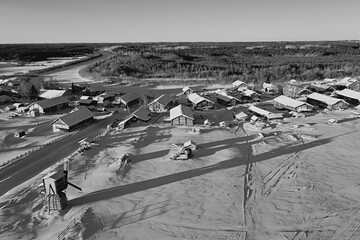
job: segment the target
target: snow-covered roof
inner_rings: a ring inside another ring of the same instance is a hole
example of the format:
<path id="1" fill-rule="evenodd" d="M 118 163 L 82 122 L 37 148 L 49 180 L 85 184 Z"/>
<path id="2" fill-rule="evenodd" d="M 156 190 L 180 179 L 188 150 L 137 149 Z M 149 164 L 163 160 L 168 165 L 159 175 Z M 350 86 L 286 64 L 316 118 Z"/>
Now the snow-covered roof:
<path id="1" fill-rule="evenodd" d="M 356 99 L 360 101 L 360 92 L 355 91 L 350 89 L 344 89 L 340 91 L 336 91 L 336 94 L 341 96 L 349 98 Z"/>
<path id="2" fill-rule="evenodd" d="M 206 101 L 212 103 L 213 103 L 213 102 L 201 96 L 196 93 L 192 93 L 187 96 L 190 101 L 195 105 L 196 105 L 204 101 Z"/>
<path id="3" fill-rule="evenodd" d="M 321 94 L 317 93 L 313 93 L 309 95 L 306 97 L 312 99 L 322 102 L 323 102 L 329 105 L 333 105 L 339 102 L 340 101 L 344 101 L 341 99 L 336 98 Z"/>
<path id="4" fill-rule="evenodd" d="M 181 104 L 171 109 L 170 110 L 170 120 L 172 120 L 180 116 L 185 116 L 193 120 L 194 120 L 194 116 L 190 108 Z"/>
<path id="5" fill-rule="evenodd" d="M 149 102 L 148 106 L 155 103 L 156 102 L 157 102 L 165 106 L 169 104 L 172 100 L 173 102 L 173 98 L 170 96 L 166 94 L 164 94 L 155 99 L 150 103 Z"/>
<path id="6" fill-rule="evenodd" d="M 272 113 L 268 111 L 260 108 L 253 105 L 251 105 L 248 109 L 251 111 L 256 113 L 262 116 L 266 116 Z"/>
<path id="7" fill-rule="evenodd" d="M 307 103 L 293 99 L 283 95 L 282 95 L 278 97 L 273 100 L 275 102 L 277 102 L 283 105 L 292 107 L 296 108 L 305 104 L 307 104 Z"/>
<path id="8" fill-rule="evenodd" d="M 256 92 L 249 89 L 247 89 L 242 93 L 246 96 L 250 96 L 254 94 L 258 94 Z"/>
<path id="9" fill-rule="evenodd" d="M 221 95 L 225 95 L 226 97 L 227 94 L 225 90 L 221 89 L 218 89 L 213 92 L 216 94 Z"/>
<path id="10" fill-rule="evenodd" d="M 278 90 L 278 89 L 275 85 L 267 83 L 263 83 L 263 87 L 265 90 L 265 88 L 269 89 Z"/>
<path id="11" fill-rule="evenodd" d="M 241 112 L 235 115 L 236 120 L 237 119 L 241 119 L 246 118 L 249 116 L 243 112 Z"/>
<path id="12" fill-rule="evenodd" d="M 246 83 L 242 81 L 238 80 L 237 80 L 231 84 L 233 85 L 231 86 L 238 87 L 242 85 L 246 85 Z"/>
<path id="13" fill-rule="evenodd" d="M 44 92 L 39 95 L 40 99 L 41 98 L 49 99 L 62 96 L 65 94 L 66 90 L 48 90 Z"/>

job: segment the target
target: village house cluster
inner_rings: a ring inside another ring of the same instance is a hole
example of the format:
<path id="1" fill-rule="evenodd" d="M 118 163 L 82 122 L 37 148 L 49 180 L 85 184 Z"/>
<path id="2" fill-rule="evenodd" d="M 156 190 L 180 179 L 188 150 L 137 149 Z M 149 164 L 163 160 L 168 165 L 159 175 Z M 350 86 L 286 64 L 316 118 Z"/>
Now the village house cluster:
<path id="1" fill-rule="evenodd" d="M 26 114 L 33 117 L 45 114 L 63 114 L 53 120 L 51 124 L 54 131 L 72 131 L 87 125 L 94 121 L 94 117 L 99 113 L 117 112 L 121 110 L 128 114 L 111 125 L 120 129 L 126 128 L 136 122 L 148 122 L 152 119 L 161 119 L 165 123 L 172 125 L 181 125 L 192 126 L 205 120 L 209 124 L 209 119 L 199 119 L 201 112 L 212 111 L 226 108 L 233 112 L 234 119 L 243 121 L 247 120 L 254 121 L 261 119 L 268 121 L 281 119 L 288 113 L 296 113 L 311 112 L 318 109 L 336 110 L 349 108 L 360 104 L 360 88 L 359 79 L 347 77 L 341 79 L 327 79 L 315 82 L 300 82 L 292 79 L 284 85 L 282 92 L 275 85 L 268 83 L 263 84 L 261 91 L 255 91 L 252 85 L 239 80 L 233 82 L 230 88 L 211 90 L 207 89 L 195 90 L 186 85 L 177 95 L 162 94 L 158 96 L 144 96 L 134 91 L 122 95 L 118 93 L 105 91 L 104 87 L 100 85 L 92 85 L 84 87 L 73 85 L 71 89 L 59 90 L 47 90 L 40 93 L 37 100 L 29 104 L 17 103 L 8 106 L 3 110 L 13 112 L 9 117 L 15 117 L 20 114 Z M 77 100 L 73 98 L 76 91 Z M 19 132 L 17 136 L 23 135 Z"/>

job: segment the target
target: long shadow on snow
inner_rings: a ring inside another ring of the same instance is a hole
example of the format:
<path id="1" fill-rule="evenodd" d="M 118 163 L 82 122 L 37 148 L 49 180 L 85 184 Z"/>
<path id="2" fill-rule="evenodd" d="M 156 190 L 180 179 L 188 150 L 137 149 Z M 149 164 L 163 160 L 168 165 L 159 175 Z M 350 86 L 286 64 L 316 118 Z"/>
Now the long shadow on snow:
<path id="1" fill-rule="evenodd" d="M 236 158 L 223 161 L 216 164 L 192 170 L 181 172 L 139 182 L 133 183 L 127 185 L 115 187 L 103 190 L 96 191 L 70 201 L 73 206 L 81 205 L 108 199 L 125 195 L 150 189 L 188 179 L 196 177 L 219 170 L 229 169 L 235 167 L 247 164 L 248 160 L 244 157 L 242 158 Z M 281 147 L 277 149 L 254 156 L 250 159 L 250 163 L 253 163 L 267 160 L 276 157 L 292 153 L 301 151 L 323 145 L 329 143 L 334 138 L 339 136 L 323 139 L 299 145 L 286 147 Z M 351 133 L 346 133 L 338 136 L 346 135 Z"/>

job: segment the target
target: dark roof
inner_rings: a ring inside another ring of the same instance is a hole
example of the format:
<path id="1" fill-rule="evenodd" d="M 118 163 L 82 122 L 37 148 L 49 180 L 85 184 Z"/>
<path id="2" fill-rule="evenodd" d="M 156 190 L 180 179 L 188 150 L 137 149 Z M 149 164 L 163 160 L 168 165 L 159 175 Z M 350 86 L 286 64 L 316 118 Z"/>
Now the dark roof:
<path id="1" fill-rule="evenodd" d="M 222 100 L 226 102 L 230 102 L 232 99 L 230 97 L 223 95 L 222 96 L 221 94 L 217 96 L 217 98 Z"/>
<path id="2" fill-rule="evenodd" d="M 146 108 L 142 108 L 144 107 L 140 108 L 131 114 L 134 116 L 144 121 L 147 121 L 151 119 L 150 115 L 149 117 L 150 111 Z"/>
<path id="3" fill-rule="evenodd" d="M 333 90 L 331 91 L 335 90 L 332 86 L 324 85 L 311 85 L 310 84 L 309 89 L 317 91 L 322 92 L 329 90 Z"/>
<path id="4" fill-rule="evenodd" d="M 166 94 L 164 94 L 160 96 L 154 100 L 150 103 L 147 105 L 150 105 L 156 102 L 157 102 L 165 106 L 167 106 L 172 100 L 173 102 L 173 98 L 170 96 Z"/>
<path id="5" fill-rule="evenodd" d="M 81 99 L 77 102 L 84 104 L 90 104 L 95 100 L 91 99 Z"/>
<path id="6" fill-rule="evenodd" d="M 88 119 L 93 118 L 94 114 L 87 108 L 80 108 L 80 109 L 70 113 L 61 117 L 60 117 L 54 121 L 53 122 L 53 123 L 59 119 L 69 126 L 69 127 L 77 124 L 83 121 Z"/>
<path id="7" fill-rule="evenodd" d="M 130 93 L 128 93 L 120 97 L 121 100 L 127 104 L 130 102 L 131 102 L 141 97 L 136 93 L 132 92 Z"/>
<path id="8" fill-rule="evenodd" d="M 55 97 L 57 98 L 46 99 L 41 101 L 35 102 L 39 105 L 44 109 L 53 107 L 59 105 L 64 104 L 69 102 L 66 98 L 62 97 Z"/>

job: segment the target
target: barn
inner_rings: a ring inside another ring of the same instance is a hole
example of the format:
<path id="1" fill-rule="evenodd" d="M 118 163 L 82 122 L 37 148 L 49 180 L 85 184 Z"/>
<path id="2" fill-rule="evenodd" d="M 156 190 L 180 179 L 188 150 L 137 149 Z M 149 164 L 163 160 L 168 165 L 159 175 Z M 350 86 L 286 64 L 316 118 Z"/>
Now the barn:
<path id="1" fill-rule="evenodd" d="M 43 92 L 39 95 L 39 98 L 44 99 L 49 99 L 58 97 L 62 97 L 70 95 L 70 91 L 66 90 L 47 90 Z"/>
<path id="2" fill-rule="evenodd" d="M 62 97 L 57 97 L 55 98 L 47 99 L 36 102 L 29 105 L 29 111 L 31 111 L 33 109 L 38 109 L 39 113 L 42 114 L 50 113 L 55 112 L 68 107 L 69 103 L 69 102 L 66 98 Z"/>
<path id="3" fill-rule="evenodd" d="M 340 90 L 344 89 L 345 88 L 356 91 L 359 91 L 360 89 L 360 83 L 357 79 L 349 77 L 346 77 L 340 80 L 335 83 L 335 87 Z"/>
<path id="4" fill-rule="evenodd" d="M 225 91 L 219 89 L 215 91 L 215 94 L 217 94 L 217 102 L 222 105 L 227 106 L 233 106 L 237 104 L 237 103 L 241 103 L 241 100 L 227 94 Z"/>
<path id="5" fill-rule="evenodd" d="M 279 109 L 286 109 L 291 111 L 302 112 L 312 111 L 313 110 L 313 106 L 305 102 L 299 101 L 288 97 L 283 95 L 281 95 L 273 100 L 274 104 L 274 108 L 275 107 Z"/>
<path id="6" fill-rule="evenodd" d="M 350 89 L 344 89 L 340 91 L 336 91 L 336 93 L 335 93 L 338 98 L 345 100 L 345 101 L 354 105 L 359 105 L 360 103 L 360 92 L 355 91 Z"/>
<path id="7" fill-rule="evenodd" d="M 313 92 L 323 94 L 329 95 L 335 91 L 335 88 L 331 86 L 326 85 L 314 84 L 309 86 L 308 85 L 308 89 L 312 91 Z"/>
<path id="8" fill-rule="evenodd" d="M 347 109 L 349 105 L 348 103 L 341 99 L 336 98 L 321 94 L 317 93 L 313 93 L 308 96 L 307 97 L 307 103 L 311 104 L 312 105 L 317 106 L 321 108 L 326 108 L 330 110 Z"/>
<path id="9" fill-rule="evenodd" d="M 214 104 L 215 103 L 201 96 L 196 93 L 191 93 L 193 94 L 188 94 L 188 96 L 187 96 L 189 100 L 192 104 L 194 109 L 197 110 L 203 110 L 207 108 L 213 108 Z"/>
<path id="10" fill-rule="evenodd" d="M 54 120 L 51 124 L 53 126 L 53 130 L 54 132 L 59 131 L 72 131 L 89 123 L 94 120 L 93 119 L 94 115 L 90 110 L 85 107 L 84 107 L 72 112 L 68 114 L 58 118 Z"/>
<path id="11" fill-rule="evenodd" d="M 173 98 L 166 94 L 164 94 L 160 96 L 147 105 L 147 106 L 151 112 L 165 112 L 169 110 L 173 103 Z"/>
<path id="12" fill-rule="evenodd" d="M 194 116 L 190 108 L 186 106 L 182 105 L 179 105 L 171 109 L 170 110 L 170 119 L 171 125 L 180 125 L 193 126 L 194 122 Z"/>

